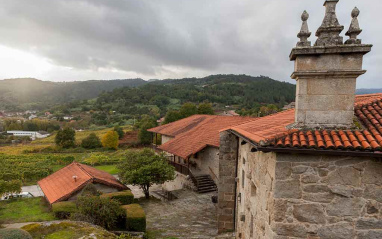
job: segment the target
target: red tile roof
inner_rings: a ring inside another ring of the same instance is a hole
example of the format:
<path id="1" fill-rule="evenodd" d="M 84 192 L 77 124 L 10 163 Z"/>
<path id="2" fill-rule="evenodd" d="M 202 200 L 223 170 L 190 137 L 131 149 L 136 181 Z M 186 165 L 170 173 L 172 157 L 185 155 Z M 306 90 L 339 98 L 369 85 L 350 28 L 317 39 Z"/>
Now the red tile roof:
<path id="1" fill-rule="evenodd" d="M 175 136 L 175 138 L 160 146 L 159 149 L 181 157 L 186 158 L 198 152 L 208 146 L 219 147 L 220 144 L 219 139 L 219 132 L 223 129 L 232 126 L 260 119 L 258 118 L 231 116 L 201 115 L 196 115 L 169 124 L 165 127 L 161 126 L 148 130 L 152 132 L 161 133 L 166 135 Z"/>
<path id="2" fill-rule="evenodd" d="M 265 141 L 263 144 L 269 147 L 282 148 L 330 149 L 345 150 L 381 151 L 382 147 L 382 94 L 358 95 L 355 101 L 355 115 L 364 127 L 364 129 L 346 130 L 288 130 L 286 127 L 294 122 L 294 110 L 285 111 L 271 116 L 264 117 L 257 121 L 244 124 L 230 128 L 238 133 L 256 143 L 263 143 L 260 141 Z"/>
<path id="3" fill-rule="evenodd" d="M 82 189 L 86 185 L 89 183 L 98 183 L 110 186 L 118 189 L 123 190 L 128 188 L 120 182 L 110 174 L 105 172 L 83 164 L 73 162 L 73 163 L 65 167 L 43 179 L 38 182 L 38 184 L 44 193 L 46 197 L 50 204 L 57 202 L 66 200 L 74 194 Z M 76 176 L 76 180 L 72 177 Z"/>
<path id="4" fill-rule="evenodd" d="M 181 134 L 189 131 L 201 124 L 216 116 L 208 115 L 194 115 L 171 123 L 159 126 L 148 130 L 150 132 L 158 133 L 164 135 L 174 137 Z"/>

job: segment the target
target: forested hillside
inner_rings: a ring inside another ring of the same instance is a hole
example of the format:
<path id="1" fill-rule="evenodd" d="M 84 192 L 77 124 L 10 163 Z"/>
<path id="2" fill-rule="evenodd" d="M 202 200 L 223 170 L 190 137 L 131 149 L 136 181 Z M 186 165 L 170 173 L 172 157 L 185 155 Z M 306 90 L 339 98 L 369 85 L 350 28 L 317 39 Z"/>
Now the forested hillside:
<path id="1" fill-rule="evenodd" d="M 34 109 L 44 109 L 55 104 L 66 103 L 73 100 L 89 99 L 97 97 L 100 93 L 110 91 L 116 88 L 129 86 L 130 87 L 134 87 L 146 84 L 146 81 L 139 79 L 113 80 L 105 81 L 88 81 L 66 82 L 55 82 L 43 81 L 31 78 L 19 78 L 17 79 L 12 79 L 0 80 L 0 110 L 7 110 L 12 111 Z"/>

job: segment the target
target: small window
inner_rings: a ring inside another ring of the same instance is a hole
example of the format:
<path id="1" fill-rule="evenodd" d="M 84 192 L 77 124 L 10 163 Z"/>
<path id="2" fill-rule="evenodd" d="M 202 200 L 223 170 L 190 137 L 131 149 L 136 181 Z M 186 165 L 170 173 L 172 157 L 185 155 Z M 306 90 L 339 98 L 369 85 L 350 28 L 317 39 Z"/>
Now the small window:
<path id="1" fill-rule="evenodd" d="M 256 185 L 252 182 L 251 183 L 251 197 L 255 197 L 257 194 L 257 189 Z"/>
<path id="2" fill-rule="evenodd" d="M 251 213 L 250 229 L 250 238 L 253 238 L 254 226 L 254 217 Z"/>
<path id="3" fill-rule="evenodd" d="M 243 166 L 246 162 L 246 160 L 243 156 L 242 160 Z"/>
<path id="4" fill-rule="evenodd" d="M 245 184 L 245 172 L 246 171 L 242 170 L 242 188 L 244 188 Z"/>

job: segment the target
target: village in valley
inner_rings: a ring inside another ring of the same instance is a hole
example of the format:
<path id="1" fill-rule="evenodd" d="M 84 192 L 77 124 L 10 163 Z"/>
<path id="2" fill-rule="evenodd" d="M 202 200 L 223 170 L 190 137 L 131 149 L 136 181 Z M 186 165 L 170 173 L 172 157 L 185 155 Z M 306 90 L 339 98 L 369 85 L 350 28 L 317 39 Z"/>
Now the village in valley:
<path id="1" fill-rule="evenodd" d="M 303 7 L 295 45 L 290 47 L 289 61 L 293 62 L 294 68 L 288 69 L 295 84 L 273 80 L 269 77 L 228 74 L 211 75 L 206 77 L 145 81 L 141 79 L 56 83 L 27 78 L 0 80 L 0 239 L 83 239 L 88 238 L 109 239 L 190 239 L 194 238 L 219 239 L 382 239 L 382 91 L 364 93 L 358 90 L 357 81 L 374 64 L 365 69 L 365 62 L 378 43 L 368 38 L 362 39 L 361 11 L 356 7 L 349 12 L 349 24 L 341 25 L 337 15 L 344 1 L 334 0 L 323 0 L 304 4 L 324 5 L 319 20 L 321 24 L 315 31 L 316 40 L 312 36 L 309 21 L 315 21 Z"/>

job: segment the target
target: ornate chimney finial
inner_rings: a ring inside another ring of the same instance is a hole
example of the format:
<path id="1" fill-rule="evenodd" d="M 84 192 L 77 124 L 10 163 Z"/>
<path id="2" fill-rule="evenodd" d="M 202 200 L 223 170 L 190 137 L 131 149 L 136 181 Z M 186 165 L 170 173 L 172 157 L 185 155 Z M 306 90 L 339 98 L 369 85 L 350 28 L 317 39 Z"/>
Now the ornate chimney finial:
<path id="1" fill-rule="evenodd" d="M 357 39 L 357 36 L 363 31 L 360 28 L 358 20 L 358 17 L 360 13 L 359 9 L 356 7 L 355 7 L 352 12 L 351 14 L 352 20 L 349 29 L 346 33 L 345 35 L 350 37 L 349 38 L 345 43 L 346 44 L 361 44 L 361 39 Z"/>
<path id="2" fill-rule="evenodd" d="M 325 8 L 326 6 L 326 11 L 324 19 L 321 26 L 317 29 L 316 35 L 318 38 L 315 44 L 317 46 L 343 45 L 343 39 L 344 38 L 339 35 L 342 31 L 344 28 L 344 26 L 340 25 L 336 15 L 336 6 L 339 0 L 326 0 L 324 4 Z"/>
<path id="3" fill-rule="evenodd" d="M 297 47 L 307 47 L 311 46 L 311 42 L 307 40 L 311 36 L 311 32 L 309 30 L 308 24 L 307 21 L 309 18 L 309 13 L 308 15 L 307 11 L 304 11 L 301 16 L 301 20 L 303 21 L 301 29 L 297 36 L 301 40 L 297 43 Z"/>

